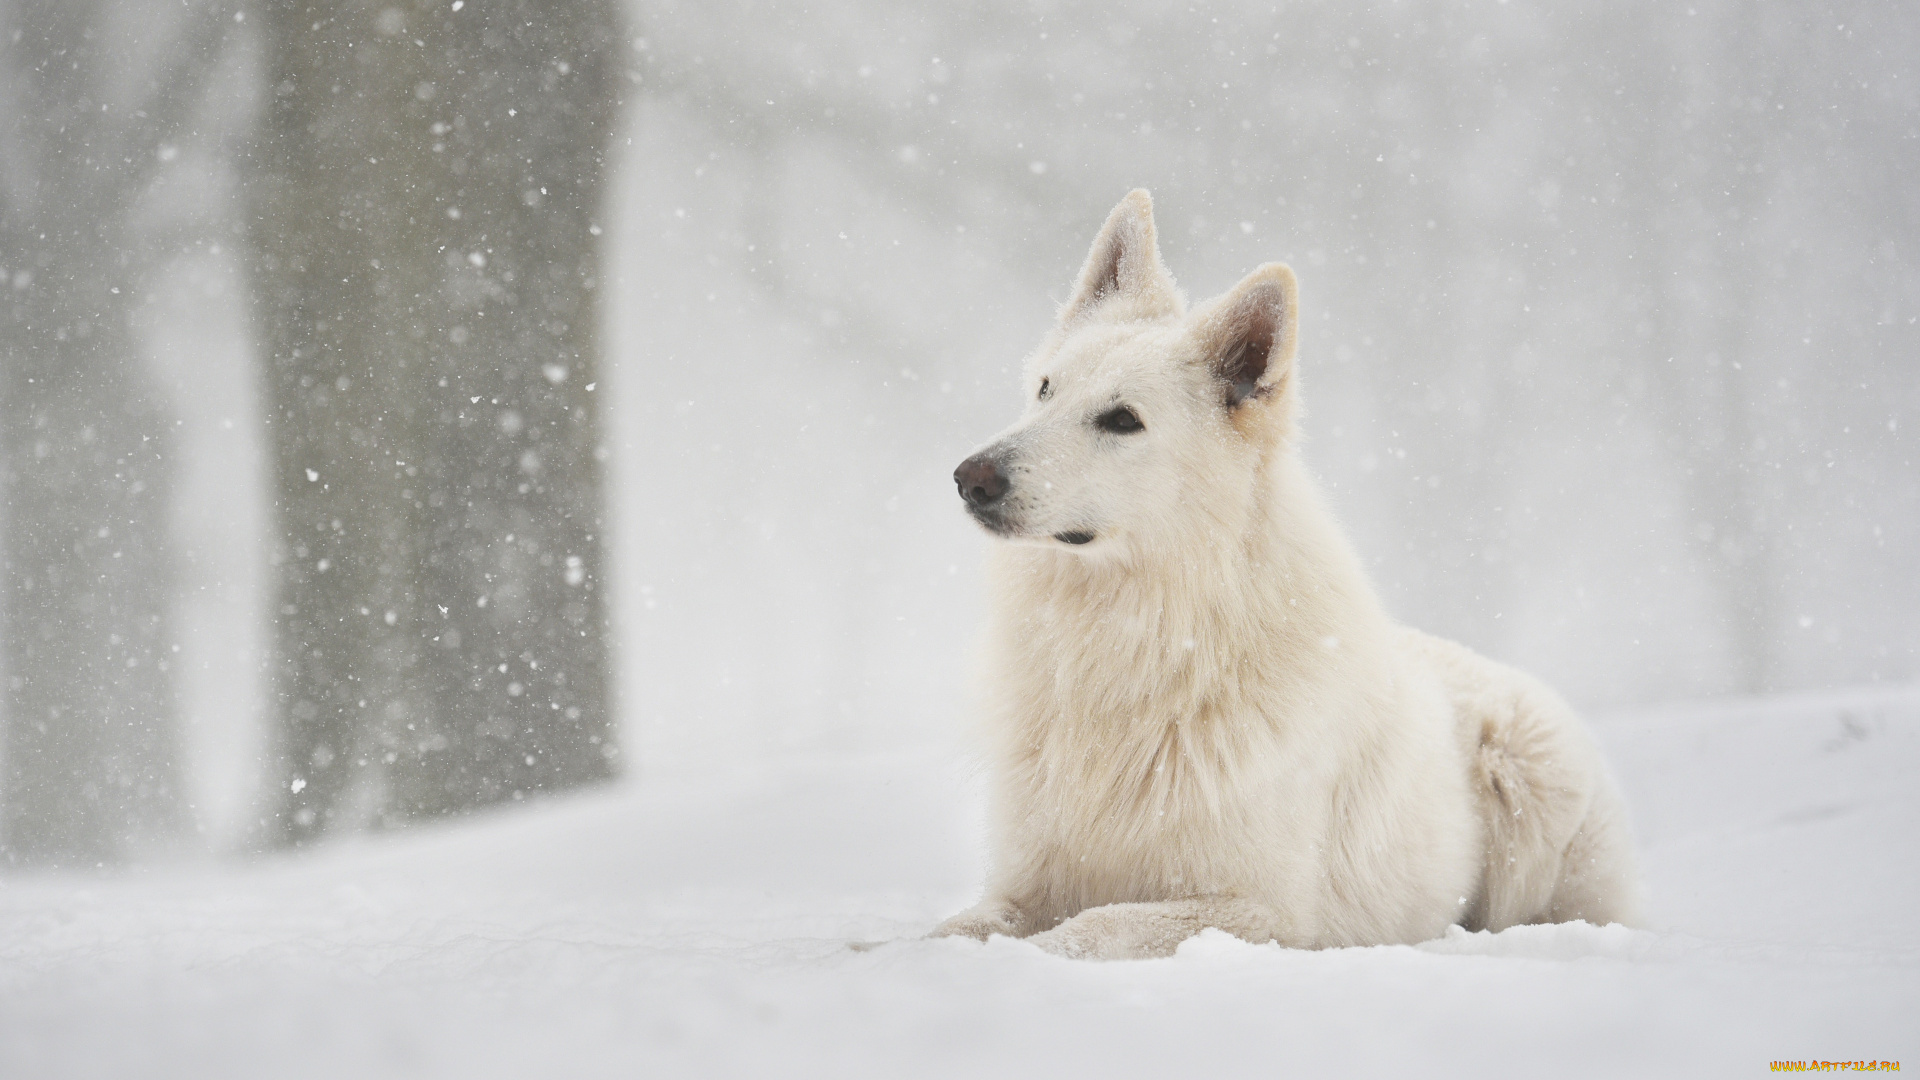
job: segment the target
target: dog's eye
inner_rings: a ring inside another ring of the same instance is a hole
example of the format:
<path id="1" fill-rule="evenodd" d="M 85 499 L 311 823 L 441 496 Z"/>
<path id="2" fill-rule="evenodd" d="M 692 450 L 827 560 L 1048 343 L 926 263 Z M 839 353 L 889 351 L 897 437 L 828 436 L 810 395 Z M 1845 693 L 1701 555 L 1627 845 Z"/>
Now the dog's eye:
<path id="1" fill-rule="evenodd" d="M 1044 376 L 1038 392 L 1038 400 L 1047 400 L 1050 396 L 1050 380 Z"/>
<path id="2" fill-rule="evenodd" d="M 1097 416 L 1095 423 L 1102 430 L 1119 434 L 1130 434 L 1144 430 L 1144 425 L 1133 411 L 1126 407 L 1117 407 Z"/>

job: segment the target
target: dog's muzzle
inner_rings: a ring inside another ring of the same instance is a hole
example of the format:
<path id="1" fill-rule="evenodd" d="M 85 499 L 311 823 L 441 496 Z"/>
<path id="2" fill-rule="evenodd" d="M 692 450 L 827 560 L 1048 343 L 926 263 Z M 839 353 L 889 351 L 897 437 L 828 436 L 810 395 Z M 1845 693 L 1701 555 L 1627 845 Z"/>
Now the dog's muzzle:
<path id="1" fill-rule="evenodd" d="M 994 534 L 1006 537 L 1014 536 L 1018 529 L 1007 520 L 1006 497 L 1011 488 L 1011 482 L 999 459 L 990 451 L 981 451 L 963 461 L 953 474 L 956 486 L 971 515 L 980 524 Z M 1092 542 L 1097 537 L 1093 531 L 1074 530 L 1052 534 L 1054 540 L 1070 546 L 1081 546 Z"/>

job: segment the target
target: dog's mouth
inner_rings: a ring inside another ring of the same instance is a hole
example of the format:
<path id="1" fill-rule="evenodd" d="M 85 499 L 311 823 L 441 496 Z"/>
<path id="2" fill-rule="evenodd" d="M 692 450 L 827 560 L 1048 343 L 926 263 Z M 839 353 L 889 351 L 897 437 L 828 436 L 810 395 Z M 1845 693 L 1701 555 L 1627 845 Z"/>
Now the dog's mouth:
<path id="1" fill-rule="evenodd" d="M 999 538 L 1016 541 L 1041 542 L 1044 537 L 1061 544 L 1078 547 L 1090 544 L 1097 538 L 1098 533 L 1088 530 L 1070 530 L 1049 534 L 1038 534 L 1027 532 L 1006 517 L 991 510 L 969 505 L 968 510 L 970 516 L 986 531 Z"/>
<path id="2" fill-rule="evenodd" d="M 969 503 L 967 507 L 969 515 L 982 527 L 993 535 L 1004 538 L 1012 538 L 1019 534 L 1004 517 L 990 509 L 984 509 Z"/>

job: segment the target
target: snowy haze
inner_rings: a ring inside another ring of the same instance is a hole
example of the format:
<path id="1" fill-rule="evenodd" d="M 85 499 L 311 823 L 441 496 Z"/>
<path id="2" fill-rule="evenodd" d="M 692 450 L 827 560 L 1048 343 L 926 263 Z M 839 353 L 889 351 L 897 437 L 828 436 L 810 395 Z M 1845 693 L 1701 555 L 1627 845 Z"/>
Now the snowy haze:
<path id="1" fill-rule="evenodd" d="M 1018 363 L 1042 334 L 1107 209 L 1133 185 L 1154 191 L 1166 261 L 1193 297 L 1214 296 L 1263 260 L 1288 260 L 1302 278 L 1306 453 L 1396 614 L 1543 675 L 1583 707 L 1911 680 L 1920 664 L 1920 486 L 1914 464 L 1920 208 L 1902 183 L 1920 162 L 1911 56 L 1920 53 L 1920 21 L 1898 4 L 1815 18 L 1793 5 L 1612 5 L 1582 13 L 1493 4 L 1399 5 L 1369 16 L 1321 5 L 1197 12 L 977 5 L 962 10 L 707 4 L 632 8 L 627 96 L 605 224 L 605 427 L 623 736 L 639 771 L 784 752 L 943 740 L 964 717 L 982 540 L 957 510 L 951 467 L 1016 413 Z M 192 782 L 207 826 L 240 837 L 263 684 L 267 530 L 256 385 L 232 243 L 217 243 L 232 196 L 210 146 L 193 145 L 152 218 L 200 220 L 208 235 L 148 284 L 144 321 L 181 425 L 179 537 Z"/>
<path id="2" fill-rule="evenodd" d="M 1751 1073 L 1775 1057 L 1899 1058 L 1915 1004 L 1916 805 L 1896 777 L 1914 769 L 1920 606 L 1920 13 L 1906 2 L 1321 5 L 702 3 L 633 4 L 620 43 L 623 97 L 599 221 L 607 556 L 623 776 L 614 790 L 298 856 L 248 862 L 279 802 L 270 684 L 274 519 L 261 361 L 248 310 L 238 175 L 268 88 L 247 21 L 204 57 L 209 94 L 130 210 L 139 342 L 176 424 L 170 506 L 181 779 L 195 839 L 125 880 L 0 877 L 2 1062 L 35 1076 L 111 1068 L 114 1054 L 72 1035 L 113 1026 L 189 1075 L 219 1075 L 196 1024 L 272 1058 L 295 1041 L 336 1047 L 312 1073 L 508 1068 L 552 1047 L 477 1028 L 534 971 L 539 1017 L 566 1016 L 581 1076 L 597 1047 L 697 1067 L 718 1036 L 762 1023 L 780 1046 L 815 1055 L 864 1008 L 896 1024 L 842 1063 L 904 1072 L 918 1036 L 964 1050 L 980 1028 L 1014 1021 L 1028 1050 L 1046 1039 L 986 997 L 1067 1002 L 1056 1028 L 1096 1042 L 1142 1002 L 1183 1001 L 1187 1021 L 1223 1024 L 1202 987 L 1287 987 L 1309 1061 L 1344 1062 L 1300 987 L 1331 979 L 1341 1008 L 1374 1007 L 1380 986 L 1477 987 L 1503 1003 L 1560 1002 L 1516 1061 L 1540 1072 L 1560 1045 L 1606 1047 L 1599 1018 L 1707 1071 Z M 1284 956 L 1209 938 L 1150 974 L 1110 983 L 1002 942 L 842 953 L 846 939 L 911 937 L 968 900 L 979 873 L 977 789 L 964 766 L 984 540 L 959 511 L 951 469 L 1019 410 L 1018 365 L 1044 332 L 1108 209 L 1133 186 L 1153 191 L 1164 259 L 1194 299 L 1217 295 L 1262 261 L 1286 260 L 1300 275 L 1305 454 L 1396 616 L 1545 677 L 1598 723 L 1651 854 L 1650 931 L 1537 930 L 1340 957 Z M 131 0 L 101 10 L 132 71 L 167 60 L 169 5 Z M 1411 1070 L 1441 1025 L 1411 990 L 1383 1006 L 1413 1026 L 1376 1064 Z M 780 1058 L 740 1053 L 733 1072 L 765 1075 Z M 1217 1063 L 1252 1051 L 1215 1031 Z M 234 1011 L 259 988 L 286 1007 Z"/>
<path id="3" fill-rule="evenodd" d="M 640 9 L 642 85 L 615 212 L 619 298 L 609 313 L 619 368 L 611 379 L 629 714 L 638 743 L 664 755 L 683 746 L 870 743 L 948 727 L 964 694 L 980 540 L 965 527 L 946 479 L 954 463 L 1015 415 L 1017 365 L 1044 329 L 1106 210 L 1132 185 L 1153 190 L 1168 264 L 1194 297 L 1213 296 L 1263 260 L 1286 259 L 1301 275 L 1308 456 L 1399 615 L 1541 673 L 1586 706 L 1911 679 L 1916 667 L 1920 496 L 1913 456 L 1916 204 L 1897 177 L 1915 161 L 1912 15 L 1892 6 L 1818 20 L 1791 7 L 1616 5 L 1582 14 L 1497 5 L 1400 5 L 1373 17 L 1311 4 L 1268 10 L 982 6 L 921 11 L 716 4 Z"/>

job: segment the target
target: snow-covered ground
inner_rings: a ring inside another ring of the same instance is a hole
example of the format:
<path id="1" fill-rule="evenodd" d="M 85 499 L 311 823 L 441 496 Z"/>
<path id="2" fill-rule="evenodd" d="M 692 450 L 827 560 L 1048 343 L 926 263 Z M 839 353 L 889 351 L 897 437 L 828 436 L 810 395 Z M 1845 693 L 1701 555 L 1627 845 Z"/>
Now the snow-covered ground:
<path id="1" fill-rule="evenodd" d="M 788 759 L 729 773 L 642 776 L 614 790 L 407 833 L 345 842 L 306 856 L 92 876 L 0 877 L 0 1076 L 9 1077 L 1127 1076 L 1296 1075 L 1757 1076 L 1775 1059 L 1900 1060 L 1920 1066 L 1920 791 L 1920 690 L 1840 694 L 1599 716 L 1595 721 L 1634 807 L 1652 892 L 1650 928 L 1530 927 L 1406 946 L 1303 953 L 1204 934 L 1168 960 L 1096 965 L 1058 960 L 1020 942 L 923 941 L 916 935 L 972 897 L 981 864 L 977 786 L 948 748 Z"/>

